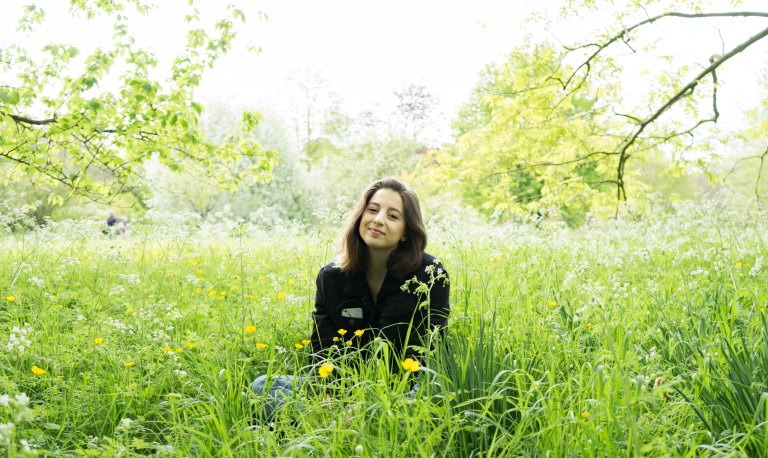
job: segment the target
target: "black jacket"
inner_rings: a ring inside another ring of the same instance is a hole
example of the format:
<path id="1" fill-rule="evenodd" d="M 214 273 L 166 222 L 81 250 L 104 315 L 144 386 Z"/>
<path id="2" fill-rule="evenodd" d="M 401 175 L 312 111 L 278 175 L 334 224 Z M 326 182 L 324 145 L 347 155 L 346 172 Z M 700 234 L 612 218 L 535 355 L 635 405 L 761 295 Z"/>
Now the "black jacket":
<path id="1" fill-rule="evenodd" d="M 381 287 L 375 306 L 364 272 L 348 276 L 332 264 L 325 265 L 317 275 L 315 309 L 313 316 L 315 324 L 311 337 L 313 353 L 310 363 L 315 363 L 335 353 L 328 349 L 350 347 L 361 348 L 379 335 L 391 343 L 395 351 L 395 358 L 408 357 L 423 361 L 415 347 L 422 347 L 426 344 L 423 339 L 427 332 L 437 327 L 445 328 L 449 312 L 449 283 L 447 273 L 444 268 L 434 256 L 424 253 L 421 265 L 415 272 L 403 278 L 398 278 L 388 272 Z M 355 335 L 354 331 L 364 331 L 362 336 Z M 347 331 L 343 336 L 338 333 L 342 329 Z"/>

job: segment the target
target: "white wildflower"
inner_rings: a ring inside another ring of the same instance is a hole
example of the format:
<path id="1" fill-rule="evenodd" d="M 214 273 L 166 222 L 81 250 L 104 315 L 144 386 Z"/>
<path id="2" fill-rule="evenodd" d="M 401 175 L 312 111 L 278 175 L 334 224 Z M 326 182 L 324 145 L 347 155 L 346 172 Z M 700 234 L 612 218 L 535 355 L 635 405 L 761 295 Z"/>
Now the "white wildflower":
<path id="1" fill-rule="evenodd" d="M 127 429 L 131 427 L 131 426 L 134 422 L 135 421 L 127 417 L 126 417 L 121 420 L 119 427 L 123 429 Z"/>
<path id="2" fill-rule="evenodd" d="M 27 406 L 30 400 L 30 398 L 24 393 L 20 393 L 15 396 L 15 398 L 17 405 L 22 406 Z"/>
<path id="3" fill-rule="evenodd" d="M 125 294 L 126 290 L 125 289 L 122 285 L 116 285 L 111 288 L 111 289 L 109 293 L 110 296 L 117 296 Z"/>
<path id="4" fill-rule="evenodd" d="M 35 276 L 32 277 L 30 277 L 28 281 L 35 286 L 40 289 L 44 289 L 45 287 L 45 281 Z"/>
<path id="5" fill-rule="evenodd" d="M 13 435 L 13 431 L 15 427 L 15 423 L 9 422 L 7 423 L 0 423 L 0 443 L 9 444 L 11 439 Z"/>
<path id="6" fill-rule="evenodd" d="M 132 284 L 140 284 L 141 280 L 138 274 L 119 274 L 118 276 L 122 279 L 127 283 Z"/>
<path id="7" fill-rule="evenodd" d="M 30 347 L 31 343 L 28 337 L 31 333 L 31 328 L 28 327 L 29 325 L 25 323 L 25 327 L 20 328 L 16 326 L 12 328 L 6 348 L 9 351 L 17 351 L 23 354 L 25 350 Z"/>

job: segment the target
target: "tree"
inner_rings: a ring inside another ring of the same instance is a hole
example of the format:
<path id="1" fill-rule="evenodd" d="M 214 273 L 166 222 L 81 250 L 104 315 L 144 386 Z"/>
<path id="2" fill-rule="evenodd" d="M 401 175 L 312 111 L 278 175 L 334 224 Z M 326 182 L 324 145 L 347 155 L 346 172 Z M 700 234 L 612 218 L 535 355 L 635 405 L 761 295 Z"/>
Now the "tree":
<path id="1" fill-rule="evenodd" d="M 590 82 L 602 79 L 606 74 L 627 75 L 620 70 L 628 59 L 651 52 L 658 45 L 642 34 L 652 35 L 651 26 L 656 26 L 668 33 L 687 22 L 705 20 L 722 22 L 739 18 L 745 27 L 753 29 L 748 37 L 727 45 L 720 34 L 721 49 L 712 50 L 707 61 L 691 63 L 664 56 L 667 66 L 658 76 L 639 103 L 627 103 L 625 98 L 606 102 L 602 109 L 615 119 L 623 121 L 614 134 L 616 139 L 604 150 L 585 149 L 579 157 L 579 161 L 609 161 L 614 169 L 612 181 L 619 201 L 627 201 L 626 170 L 630 158 L 664 151 L 711 150 L 707 127 L 718 122 L 720 115 L 718 95 L 719 82 L 717 72 L 738 55 L 754 47 L 768 35 L 768 11 L 737 10 L 733 8 L 743 2 L 736 1 L 730 2 L 731 8 L 719 11 L 706 11 L 716 6 L 723 8 L 724 1 L 686 0 L 667 1 L 655 0 L 633 0 L 622 5 L 614 18 L 614 23 L 603 31 L 594 33 L 585 41 L 564 45 L 564 61 L 575 62 L 569 71 L 552 72 L 547 81 L 557 81 L 564 93 L 564 99 L 574 94 L 590 93 Z M 614 2 L 597 0 L 569 0 L 562 5 L 560 19 L 571 16 L 580 9 L 592 12 L 609 8 Z M 747 18 L 760 19 L 760 23 L 746 22 Z M 697 143 L 697 135 L 705 137 Z M 578 12 L 579 20 L 585 20 Z"/>
<path id="2" fill-rule="evenodd" d="M 0 163 L 5 173 L 2 179 L 5 184 L 27 177 L 38 183 L 60 183 L 76 194 L 107 203 L 119 193 L 134 187 L 141 181 L 141 165 L 153 158 L 173 170 L 182 169 L 211 176 L 223 186 L 233 188 L 243 179 L 269 180 L 277 154 L 263 149 L 249 135 L 259 122 L 258 114 L 250 112 L 243 113 L 239 130 L 216 145 L 206 137 L 200 126 L 201 104 L 195 101 L 194 94 L 206 70 L 231 48 L 238 26 L 246 22 L 243 11 L 232 6 L 227 7 L 226 15 L 207 28 L 201 22 L 197 1 L 189 0 L 185 20 L 189 25 L 186 47 L 171 63 L 167 83 L 157 78 L 159 61 L 150 51 L 140 48 L 130 33 L 131 16 L 151 14 L 151 7 L 140 0 L 104 1 L 70 0 L 70 13 L 108 21 L 112 24 L 113 41 L 83 57 L 73 44 L 48 43 L 41 50 L 42 57 L 26 48 L 23 42 L 2 46 L 0 53 Z M 19 30 L 30 37 L 46 18 L 45 10 L 33 4 L 24 7 L 18 22 Z M 243 168 L 232 167 L 245 159 L 249 164 Z"/>
<path id="3" fill-rule="evenodd" d="M 418 138 L 420 132 L 422 132 L 429 124 L 438 104 L 437 98 L 423 85 L 415 83 L 411 83 L 393 91 L 397 101 L 396 108 L 392 115 L 393 119 L 400 126 L 395 130 L 400 130 L 407 136 L 414 140 Z"/>
<path id="4" fill-rule="evenodd" d="M 443 178 L 457 178 L 463 199 L 489 216 L 539 213 L 556 207 L 570 223 L 578 223 L 586 213 L 618 206 L 630 193 L 655 192 L 673 196 L 666 187 L 670 178 L 686 182 L 688 196 L 693 188 L 685 168 L 704 169 L 709 158 L 728 137 L 716 126 L 720 115 L 719 72 L 733 57 L 751 48 L 766 36 L 768 29 L 757 29 L 734 44 L 720 36 L 717 50 L 708 50 L 703 62 L 688 61 L 667 51 L 651 32 L 670 33 L 661 25 L 674 25 L 672 21 L 731 20 L 738 17 L 750 27 L 768 17 L 768 13 L 748 11 L 704 12 L 707 1 L 678 1 L 636 0 L 620 2 L 607 30 L 585 28 L 597 17 L 604 20 L 607 12 L 616 2 L 608 0 L 570 0 L 564 3 L 557 24 L 544 14 L 535 26 L 549 28 L 561 44 L 531 36 L 532 43 L 513 49 L 506 63 L 489 66 L 478 82 L 474 96 L 462 110 L 454 125 L 455 143 L 429 155 L 427 171 Z M 558 26 L 568 18 L 578 20 L 577 33 L 590 35 L 585 39 L 562 37 L 568 28 Z M 651 55 L 656 61 L 655 71 L 645 71 L 639 60 L 646 64 Z M 649 170 L 660 172 L 653 177 L 643 174 Z M 691 10 L 681 13 L 673 8 Z M 650 30 L 651 23 L 660 29 Z"/>
<path id="5" fill-rule="evenodd" d="M 597 200 L 604 199 L 610 169 L 602 162 L 582 163 L 578 157 L 585 148 L 598 149 L 605 143 L 604 133 L 611 129 L 609 121 L 600 116 L 596 108 L 603 99 L 613 97 L 613 87 L 607 84 L 597 85 L 588 92 L 565 94 L 557 83 L 539 84 L 553 73 L 562 69 L 562 56 L 554 47 L 545 45 L 526 45 L 511 52 L 506 62 L 488 67 L 469 102 L 463 107 L 455 124 L 455 143 L 431 155 L 431 171 L 442 175 L 441 180 L 457 179 L 465 201 L 487 215 L 496 218 L 547 212 L 555 206 L 573 223 L 577 223 Z"/>

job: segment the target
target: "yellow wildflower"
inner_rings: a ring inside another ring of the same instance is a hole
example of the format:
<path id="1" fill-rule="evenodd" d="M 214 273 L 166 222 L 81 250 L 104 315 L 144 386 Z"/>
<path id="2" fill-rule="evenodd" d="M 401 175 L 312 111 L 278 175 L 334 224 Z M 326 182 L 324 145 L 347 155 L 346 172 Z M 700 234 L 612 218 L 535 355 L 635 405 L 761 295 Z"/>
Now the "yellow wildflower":
<path id="1" fill-rule="evenodd" d="M 413 372 L 419 370 L 420 364 L 419 362 L 411 358 L 407 358 L 402 362 L 402 366 L 406 371 Z"/>
<path id="2" fill-rule="evenodd" d="M 252 294 L 247 294 L 247 299 L 251 300 L 255 298 L 256 297 Z"/>
<path id="3" fill-rule="evenodd" d="M 334 336 L 332 340 L 334 341 L 332 342 L 337 342 L 341 339 L 337 336 Z"/>
<path id="4" fill-rule="evenodd" d="M 759 310 L 760 313 L 765 313 L 766 309 L 764 306 L 762 307 L 760 307 Z"/>
<path id="5" fill-rule="evenodd" d="M 292 279 L 289 279 L 287 283 L 290 287 L 291 286 L 295 284 L 295 281 Z"/>
<path id="6" fill-rule="evenodd" d="M 178 354 L 178 353 L 182 353 L 183 351 L 183 349 L 179 347 L 175 347 L 174 352 Z"/>
<path id="7" fill-rule="evenodd" d="M 283 292 L 279 292 L 277 296 L 278 301 L 279 300 L 283 300 L 286 296 L 287 295 Z"/>
<path id="8" fill-rule="evenodd" d="M 187 349 L 192 349 L 193 347 L 193 343 L 188 341 L 187 341 L 185 345 Z"/>
<path id="9" fill-rule="evenodd" d="M 583 420 L 589 420 L 590 416 L 589 412 L 587 411 L 583 411 L 580 415 Z"/>
<path id="10" fill-rule="evenodd" d="M 35 376 L 41 376 L 47 372 L 47 371 L 35 365 L 33 365 L 31 369 Z"/>
<path id="11" fill-rule="evenodd" d="M 259 275 L 259 281 L 263 282 L 265 277 L 263 276 L 265 275 Z"/>
<path id="12" fill-rule="evenodd" d="M 304 346 L 304 345 L 300 343 L 297 343 L 294 345 L 297 350 L 301 350 Z"/>
<path id="13" fill-rule="evenodd" d="M 320 376 L 324 378 L 328 377 L 332 372 L 334 370 L 334 366 L 332 364 L 328 363 L 324 363 L 319 367 L 318 371 Z"/>
<path id="14" fill-rule="evenodd" d="M 221 296 L 225 296 L 227 295 L 227 291 L 223 290 L 221 290 L 219 294 Z"/>
<path id="15" fill-rule="evenodd" d="M 553 300 L 550 300 L 548 303 L 548 307 L 551 309 L 553 309 L 557 307 L 557 302 Z"/>
<path id="16" fill-rule="evenodd" d="M 170 346 L 166 345 L 163 349 L 163 353 L 167 354 L 172 352 L 173 350 Z"/>
<path id="17" fill-rule="evenodd" d="M 248 334 L 253 334 L 256 330 L 257 329 L 256 326 L 252 325 L 248 325 L 246 326 L 245 327 L 245 332 Z"/>
<path id="18" fill-rule="evenodd" d="M 238 285 L 233 285 L 230 287 L 230 291 L 236 291 L 238 287 L 236 286 Z"/>
<path id="19" fill-rule="evenodd" d="M 302 342 L 303 345 L 307 345 L 311 343 L 312 342 L 308 339 L 303 339 Z"/>
<path id="20" fill-rule="evenodd" d="M 339 335 L 344 336 L 347 332 L 348 331 L 342 328 L 337 331 Z"/>
<path id="21" fill-rule="evenodd" d="M 592 326 L 592 324 L 588 322 L 589 323 L 585 323 L 584 322 L 583 327 L 585 330 L 589 330 Z"/>
<path id="22" fill-rule="evenodd" d="M 124 362 L 124 367 L 126 368 L 130 368 L 134 366 L 136 364 L 132 361 L 128 361 Z"/>
<path id="23" fill-rule="evenodd" d="M 352 341 L 350 340 L 348 340 L 344 343 L 348 346 L 351 346 L 352 345 Z"/>
<path id="24" fill-rule="evenodd" d="M 105 339 L 100 337 L 98 337 L 94 339 L 94 343 L 97 345 L 100 345 L 104 343 Z"/>
<path id="25" fill-rule="evenodd" d="M 266 349 L 267 348 L 267 344 L 259 342 L 256 344 L 257 349 L 262 350 Z"/>
<path id="26" fill-rule="evenodd" d="M 196 271 L 196 274 L 199 275 L 203 274 L 203 270 L 198 268 Z"/>
<path id="27" fill-rule="evenodd" d="M 364 333 L 364 330 L 355 330 L 354 333 L 357 337 L 362 337 Z"/>
<path id="28" fill-rule="evenodd" d="M 208 294 L 209 297 L 215 297 L 217 294 L 215 290 L 210 290 Z"/>
<path id="29" fill-rule="evenodd" d="M 10 295 L 6 297 L 7 302 L 14 302 L 16 299 L 16 297 L 12 295 Z"/>

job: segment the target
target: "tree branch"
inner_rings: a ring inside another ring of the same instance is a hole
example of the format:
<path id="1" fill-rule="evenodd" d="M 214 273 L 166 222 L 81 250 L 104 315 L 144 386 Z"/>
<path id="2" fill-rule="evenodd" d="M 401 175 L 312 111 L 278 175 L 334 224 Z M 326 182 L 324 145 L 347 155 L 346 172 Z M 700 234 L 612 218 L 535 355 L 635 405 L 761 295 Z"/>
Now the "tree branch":
<path id="1" fill-rule="evenodd" d="M 761 17 L 768 18 L 768 13 L 764 12 L 753 12 L 746 11 L 742 12 L 702 13 L 683 13 L 673 12 L 663 13 L 647 19 L 625 28 L 620 32 L 612 36 L 606 41 L 602 43 L 591 43 L 575 47 L 564 47 L 569 52 L 579 49 L 594 47 L 598 48 L 585 61 L 580 64 L 562 84 L 564 89 L 568 87 L 580 70 L 587 69 L 583 79 L 586 79 L 591 69 L 592 61 L 604 50 L 619 40 L 626 42 L 625 37 L 629 32 L 667 17 L 675 17 L 679 18 L 692 19 L 712 17 Z"/>
<path id="2" fill-rule="evenodd" d="M 641 134 L 648 126 L 656 121 L 660 116 L 684 97 L 693 93 L 700 81 L 709 74 L 714 73 L 717 68 L 734 56 L 740 53 L 756 42 L 768 36 L 768 28 L 765 28 L 728 52 L 718 57 L 713 59 L 709 66 L 703 70 L 686 85 L 682 88 L 670 98 L 660 107 L 638 125 L 633 134 L 628 137 L 623 143 L 618 151 L 619 157 L 619 162 L 617 168 L 617 180 L 620 184 L 617 188 L 617 199 L 626 201 L 626 194 L 623 180 L 625 165 L 630 156 L 628 153 L 629 148 L 634 144 Z M 716 122 L 718 113 L 715 98 L 714 102 L 715 115 L 714 119 Z M 768 13 L 763 14 L 768 18 Z"/>
<path id="3" fill-rule="evenodd" d="M 723 179 L 723 181 L 727 180 L 729 176 L 735 173 L 736 168 L 739 163 L 745 161 L 752 159 L 758 159 L 760 163 L 753 193 L 754 192 L 759 209 L 760 207 L 761 197 L 759 191 L 759 187 L 762 177 L 763 170 L 765 162 L 768 157 L 768 146 L 762 154 L 744 157 L 736 160 L 731 170 L 727 173 Z"/>
<path id="4" fill-rule="evenodd" d="M 51 124 L 56 122 L 57 118 L 54 116 L 53 118 L 38 120 L 22 116 L 20 116 L 4 112 L 0 112 L 2 114 L 8 116 L 15 122 L 18 124 L 41 125 L 46 125 Z"/>

